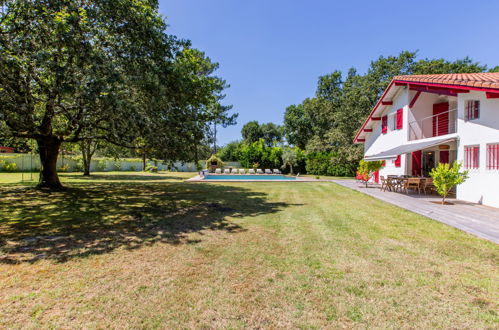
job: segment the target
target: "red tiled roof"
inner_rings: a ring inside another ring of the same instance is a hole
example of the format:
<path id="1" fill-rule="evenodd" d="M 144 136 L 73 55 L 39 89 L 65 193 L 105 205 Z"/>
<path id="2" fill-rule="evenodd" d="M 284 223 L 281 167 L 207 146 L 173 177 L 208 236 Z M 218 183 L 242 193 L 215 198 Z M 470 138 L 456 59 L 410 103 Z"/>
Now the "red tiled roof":
<path id="1" fill-rule="evenodd" d="M 420 83 L 428 83 L 437 84 L 454 85 L 483 88 L 499 88 L 499 72 L 495 73 L 474 73 L 452 74 L 442 74 L 420 75 L 405 75 L 395 76 L 392 80 L 401 81 L 406 81 Z"/>

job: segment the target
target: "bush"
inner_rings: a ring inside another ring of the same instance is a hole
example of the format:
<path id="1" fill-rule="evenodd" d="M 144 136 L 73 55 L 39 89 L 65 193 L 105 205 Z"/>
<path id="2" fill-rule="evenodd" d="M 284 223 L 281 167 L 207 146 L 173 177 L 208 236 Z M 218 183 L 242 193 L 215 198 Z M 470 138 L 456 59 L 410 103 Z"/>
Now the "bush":
<path id="1" fill-rule="evenodd" d="M 60 167 L 58 169 L 59 172 L 69 172 L 70 168 L 69 164 L 65 164 Z"/>
<path id="2" fill-rule="evenodd" d="M 121 167 L 121 162 L 117 161 L 118 162 L 114 162 L 113 167 L 115 171 L 121 171 L 122 165 Z"/>
<path id="3" fill-rule="evenodd" d="M 316 152 L 314 153 L 308 153 L 306 160 L 306 173 L 314 175 L 333 176 L 350 177 L 354 176 L 355 172 L 356 164 L 352 162 L 347 161 L 340 159 L 336 153 L 332 152 Z"/>
<path id="4" fill-rule="evenodd" d="M 454 187 L 464 182 L 468 177 L 468 171 L 460 172 L 461 164 L 455 161 L 452 167 L 446 163 L 439 163 L 439 165 L 431 170 L 430 175 L 433 179 L 433 184 L 438 192 L 442 197 L 442 204 L 445 204 L 445 200 L 447 196 Z"/>
<path id="5" fill-rule="evenodd" d="M 130 171 L 137 171 L 137 167 L 135 165 L 131 165 L 130 167 Z"/>
<path id="6" fill-rule="evenodd" d="M 2 171 L 7 172 L 16 172 L 17 170 L 17 164 L 13 162 L 4 161 L 0 161 L 1 169 Z"/>
<path id="7" fill-rule="evenodd" d="M 105 160 L 98 160 L 96 164 L 96 167 L 97 171 L 105 171 L 106 167 L 106 165 L 107 165 Z"/>
<path id="8" fill-rule="evenodd" d="M 146 172 L 157 173 L 158 173 L 158 167 L 153 165 L 147 165 L 146 168 Z"/>

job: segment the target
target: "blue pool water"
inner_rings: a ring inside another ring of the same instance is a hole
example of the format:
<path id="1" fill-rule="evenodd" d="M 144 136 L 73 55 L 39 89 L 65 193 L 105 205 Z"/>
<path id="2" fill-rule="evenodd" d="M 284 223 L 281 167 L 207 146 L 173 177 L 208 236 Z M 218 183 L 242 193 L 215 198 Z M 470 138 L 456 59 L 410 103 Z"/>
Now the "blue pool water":
<path id="1" fill-rule="evenodd" d="M 294 177 L 289 177 L 282 175 L 241 175 L 235 174 L 233 175 L 209 175 L 205 176 L 204 180 L 230 180 L 234 181 L 245 180 L 252 180 L 256 181 L 263 180 L 288 181 L 294 181 L 297 179 Z"/>

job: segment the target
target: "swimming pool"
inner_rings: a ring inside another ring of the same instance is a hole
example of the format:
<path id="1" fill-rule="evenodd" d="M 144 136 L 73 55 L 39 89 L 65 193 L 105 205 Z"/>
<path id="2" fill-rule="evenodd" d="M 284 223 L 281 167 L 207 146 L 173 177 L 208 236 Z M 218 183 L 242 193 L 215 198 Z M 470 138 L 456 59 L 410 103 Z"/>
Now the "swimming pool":
<path id="1" fill-rule="evenodd" d="M 241 175 L 236 174 L 232 175 L 206 175 L 203 180 L 210 181 L 220 180 L 227 181 L 295 181 L 298 179 L 295 177 L 290 177 L 282 175 Z"/>

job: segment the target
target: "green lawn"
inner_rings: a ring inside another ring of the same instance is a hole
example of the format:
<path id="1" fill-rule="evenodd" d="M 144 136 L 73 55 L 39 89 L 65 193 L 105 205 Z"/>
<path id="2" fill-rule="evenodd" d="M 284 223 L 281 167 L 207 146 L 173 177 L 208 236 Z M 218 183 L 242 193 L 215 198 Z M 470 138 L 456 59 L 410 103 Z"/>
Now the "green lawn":
<path id="1" fill-rule="evenodd" d="M 225 183 L 183 183 L 183 179 L 195 175 L 187 173 L 146 174 L 145 173 L 103 173 L 87 179 L 75 174 L 62 174 L 62 180 L 68 188 L 65 192 L 45 193 L 14 183 L 12 175 L 0 175 L 0 327 L 169 328 L 325 328 L 499 328 L 498 306 L 499 294 L 499 248 L 496 244 L 476 238 L 458 230 L 328 182 L 296 183 L 291 182 Z"/>

